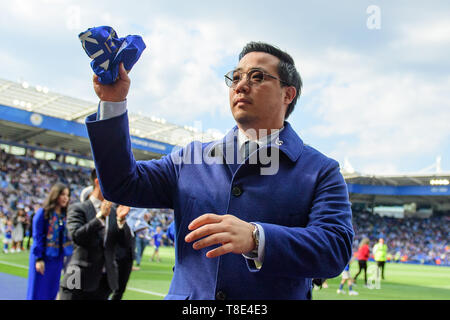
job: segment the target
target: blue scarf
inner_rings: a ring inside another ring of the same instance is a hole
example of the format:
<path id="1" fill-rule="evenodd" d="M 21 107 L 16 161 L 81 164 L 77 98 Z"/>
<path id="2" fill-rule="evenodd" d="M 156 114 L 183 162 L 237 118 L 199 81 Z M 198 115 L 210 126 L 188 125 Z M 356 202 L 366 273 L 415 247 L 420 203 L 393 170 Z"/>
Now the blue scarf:
<path id="1" fill-rule="evenodd" d="M 58 257 L 60 254 L 61 248 L 65 257 L 72 255 L 73 249 L 72 243 L 68 235 L 68 232 L 66 226 L 66 215 L 61 216 L 54 212 L 53 212 L 48 222 L 48 228 L 46 242 L 46 257 Z M 60 234 L 62 230 L 62 239 Z"/>
<path id="2" fill-rule="evenodd" d="M 146 46 L 141 36 L 133 35 L 129 35 L 124 38 L 118 38 L 114 29 L 108 26 L 89 28 L 89 29 L 79 34 L 79 38 L 86 53 L 92 59 L 91 66 L 94 72 L 99 78 L 99 82 L 103 84 L 111 84 L 118 78 L 120 62 L 123 62 L 126 70 L 129 71 L 138 60 Z"/>

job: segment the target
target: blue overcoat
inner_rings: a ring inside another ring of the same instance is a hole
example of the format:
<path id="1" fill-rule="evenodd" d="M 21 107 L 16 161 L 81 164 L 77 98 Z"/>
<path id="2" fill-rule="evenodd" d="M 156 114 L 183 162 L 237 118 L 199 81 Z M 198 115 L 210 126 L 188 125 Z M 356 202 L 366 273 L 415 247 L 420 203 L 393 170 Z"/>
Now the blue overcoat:
<path id="1" fill-rule="evenodd" d="M 174 208 L 176 239 L 175 243 L 176 255 L 173 279 L 166 299 L 311 299 L 312 278 L 333 278 L 340 274 L 351 258 L 352 244 L 354 234 L 351 221 L 351 207 L 346 184 L 340 172 L 338 163 L 303 143 L 287 121 L 276 142 L 256 151 L 242 165 L 225 161 L 233 153 L 236 161 L 236 126 L 222 140 L 208 143 L 192 142 L 184 148 L 160 159 L 147 161 L 135 161 L 132 152 L 129 131 L 128 112 L 119 116 L 99 121 L 95 113 L 87 117 L 86 122 L 94 159 L 104 197 L 110 201 L 134 207 L 159 208 Z M 263 227 L 265 236 L 265 257 L 261 268 L 257 269 L 253 261 L 245 259 L 242 255 L 230 253 L 216 258 L 208 258 L 204 255 L 212 247 L 196 250 L 183 240 L 189 232 L 187 227 L 191 221 L 205 213 L 232 214 L 245 221 L 258 223 Z M 250 160 L 263 149 L 271 156 L 278 154 L 278 169 L 275 174 L 261 174 L 261 170 L 268 167 L 267 160 Z"/>
<path id="2" fill-rule="evenodd" d="M 27 296 L 27 300 L 54 300 L 56 297 L 59 289 L 61 274 L 64 263 L 64 255 L 63 250 L 60 250 L 60 254 L 56 257 L 50 257 L 46 256 L 46 238 L 48 230 L 48 220 L 45 219 L 44 209 L 40 208 L 36 213 L 33 219 L 33 241 L 30 252 L 29 261 Z M 44 260 L 45 266 L 45 270 L 43 275 L 36 271 L 36 261 L 40 258 Z"/>

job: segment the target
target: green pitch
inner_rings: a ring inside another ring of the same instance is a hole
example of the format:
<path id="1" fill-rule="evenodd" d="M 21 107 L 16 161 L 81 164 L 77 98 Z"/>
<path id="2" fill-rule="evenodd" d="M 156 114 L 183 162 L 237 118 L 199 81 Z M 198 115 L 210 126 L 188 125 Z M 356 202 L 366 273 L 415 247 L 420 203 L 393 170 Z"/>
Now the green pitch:
<path id="1" fill-rule="evenodd" d="M 385 280 L 381 281 L 379 289 L 375 288 L 371 289 L 364 287 L 363 275 L 358 276 L 358 285 L 353 288 L 360 294 L 356 296 L 349 296 L 347 284 L 343 286 L 347 294 L 336 294 L 341 277 L 327 280 L 328 288 L 323 288 L 319 290 L 313 290 L 313 299 L 320 300 L 372 300 L 383 299 L 388 300 L 392 299 L 399 300 L 450 300 L 450 267 L 425 266 L 388 263 L 385 267 Z M 153 300 L 162 299 L 167 294 L 172 276 L 172 267 L 174 263 L 174 248 L 160 247 L 160 253 L 161 263 L 149 261 L 153 252 L 153 247 L 146 247 L 140 270 L 131 273 L 124 299 L 131 300 Z M 0 272 L 15 275 L 26 278 L 28 274 L 28 251 L 18 253 L 0 254 Z M 357 272 L 357 263 L 353 262 L 350 269 L 352 276 Z M 368 266 L 375 265 L 372 261 Z"/>

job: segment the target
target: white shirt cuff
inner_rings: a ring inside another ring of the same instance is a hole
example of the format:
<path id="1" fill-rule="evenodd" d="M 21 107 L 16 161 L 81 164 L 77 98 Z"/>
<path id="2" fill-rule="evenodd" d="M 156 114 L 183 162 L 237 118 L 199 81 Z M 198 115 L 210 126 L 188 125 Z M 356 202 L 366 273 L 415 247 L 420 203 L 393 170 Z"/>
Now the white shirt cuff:
<path id="1" fill-rule="evenodd" d="M 124 101 L 118 102 L 100 101 L 98 108 L 97 119 L 98 120 L 104 120 L 119 116 L 125 113 L 127 109 L 126 110 L 127 104 L 125 99 Z"/>
<path id="2" fill-rule="evenodd" d="M 118 219 L 117 222 L 117 224 L 119 229 L 122 229 L 124 226 L 126 222 L 126 220 L 125 220 L 122 222 L 121 223 Z"/>
<path id="3" fill-rule="evenodd" d="M 105 221 L 106 220 L 102 219 L 102 214 L 100 210 L 98 213 L 97 211 L 96 217 L 101 223 L 104 228 L 105 225 Z"/>

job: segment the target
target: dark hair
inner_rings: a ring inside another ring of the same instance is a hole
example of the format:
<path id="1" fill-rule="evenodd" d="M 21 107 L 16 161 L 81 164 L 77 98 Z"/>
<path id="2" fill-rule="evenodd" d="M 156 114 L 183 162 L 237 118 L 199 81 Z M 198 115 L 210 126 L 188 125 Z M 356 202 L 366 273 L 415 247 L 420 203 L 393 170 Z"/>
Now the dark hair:
<path id="1" fill-rule="evenodd" d="M 296 95 L 288 107 L 285 116 L 286 120 L 292 112 L 294 108 L 298 98 L 301 94 L 302 82 L 300 75 L 295 66 L 295 63 L 292 57 L 287 53 L 283 51 L 276 47 L 266 43 L 260 42 L 251 42 L 246 44 L 239 55 L 239 61 L 247 54 L 251 52 L 262 52 L 270 54 L 276 57 L 280 60 L 278 67 L 279 78 L 285 82 L 280 82 L 281 86 L 286 86 L 286 82 L 290 86 L 294 86 L 296 89 Z"/>
<path id="2" fill-rule="evenodd" d="M 90 178 L 93 188 L 95 188 L 95 179 L 97 179 L 97 175 L 95 167 L 94 169 L 92 169 L 90 176 Z"/>
<path id="3" fill-rule="evenodd" d="M 69 198 L 70 196 L 70 190 L 65 184 L 59 183 L 55 183 L 57 184 L 53 185 L 48 195 L 43 204 L 44 213 L 45 219 L 49 219 L 50 215 L 54 210 L 57 204 L 58 199 L 61 194 L 65 189 L 69 189 Z M 67 207 L 63 207 L 65 208 L 61 208 L 61 212 L 65 215 L 67 211 Z"/>

